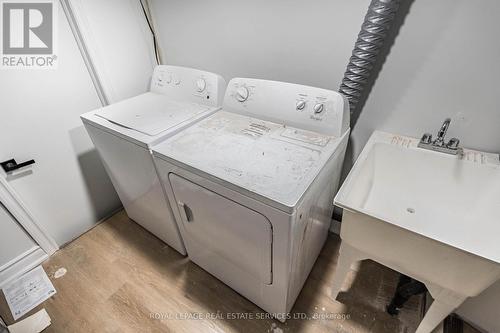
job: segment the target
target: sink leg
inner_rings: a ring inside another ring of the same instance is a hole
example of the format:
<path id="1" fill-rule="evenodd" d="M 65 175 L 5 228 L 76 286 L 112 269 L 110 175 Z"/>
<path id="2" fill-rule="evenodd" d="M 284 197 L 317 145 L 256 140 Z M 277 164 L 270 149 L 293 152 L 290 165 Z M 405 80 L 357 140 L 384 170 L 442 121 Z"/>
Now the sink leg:
<path id="1" fill-rule="evenodd" d="M 413 279 L 401 273 L 400 277 L 395 294 L 391 302 L 387 307 L 387 312 L 392 315 L 398 315 L 399 311 L 409 299 L 411 296 L 420 294 L 426 292 L 427 290 L 426 286 L 423 283 Z"/>
<path id="2" fill-rule="evenodd" d="M 435 299 L 427 311 L 424 317 L 418 327 L 415 333 L 429 333 L 433 331 L 437 326 L 440 323 L 450 314 L 463 303 L 466 298 L 464 297 L 458 297 L 450 295 L 452 297 L 446 297 L 439 299 Z"/>
<path id="3" fill-rule="evenodd" d="M 339 253 L 336 269 L 334 274 L 331 292 L 331 297 L 335 300 L 342 287 L 344 281 L 351 268 L 351 265 L 361 260 L 365 259 L 361 251 L 358 250 L 346 243 L 342 242 Z"/>

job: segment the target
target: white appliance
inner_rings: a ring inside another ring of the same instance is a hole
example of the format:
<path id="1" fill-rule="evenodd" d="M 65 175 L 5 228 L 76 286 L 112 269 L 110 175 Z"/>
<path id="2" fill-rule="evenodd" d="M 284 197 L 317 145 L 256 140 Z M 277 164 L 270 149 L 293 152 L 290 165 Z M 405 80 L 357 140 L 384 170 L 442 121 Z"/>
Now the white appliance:
<path id="1" fill-rule="evenodd" d="M 149 92 L 102 108 L 82 115 L 81 118 L 98 152 L 129 217 L 181 253 L 186 254 L 184 245 L 170 207 L 160 184 L 151 155 L 150 146 L 157 143 L 219 110 L 222 102 L 225 86 L 224 78 L 216 74 L 194 69 L 172 66 L 157 66 L 153 73 Z"/>
<path id="2" fill-rule="evenodd" d="M 223 104 L 223 109 L 152 148 L 155 163 L 183 237 L 190 259 L 281 321 L 286 319 L 326 239 L 331 220 L 334 195 L 337 189 L 349 133 L 349 110 L 347 100 L 337 92 L 287 83 L 241 78 L 230 80 Z"/>

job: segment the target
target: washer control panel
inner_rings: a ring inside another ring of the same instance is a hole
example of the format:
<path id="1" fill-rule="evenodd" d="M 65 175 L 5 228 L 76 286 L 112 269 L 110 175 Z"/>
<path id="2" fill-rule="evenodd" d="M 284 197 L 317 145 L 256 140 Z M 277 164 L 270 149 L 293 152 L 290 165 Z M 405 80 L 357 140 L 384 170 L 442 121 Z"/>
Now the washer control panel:
<path id="1" fill-rule="evenodd" d="M 165 65 L 159 65 L 154 70 L 152 78 L 150 91 L 166 95 L 173 99 L 186 100 L 210 106 L 221 106 L 223 99 L 226 84 L 224 79 L 220 75 L 213 73 L 185 67 Z"/>
<path id="2" fill-rule="evenodd" d="M 341 136 L 348 130 L 350 118 L 348 100 L 338 92 L 319 88 L 282 82 L 243 78 L 235 78 L 229 82 L 223 104 L 225 110 L 279 123 L 303 129 L 336 136 Z"/>

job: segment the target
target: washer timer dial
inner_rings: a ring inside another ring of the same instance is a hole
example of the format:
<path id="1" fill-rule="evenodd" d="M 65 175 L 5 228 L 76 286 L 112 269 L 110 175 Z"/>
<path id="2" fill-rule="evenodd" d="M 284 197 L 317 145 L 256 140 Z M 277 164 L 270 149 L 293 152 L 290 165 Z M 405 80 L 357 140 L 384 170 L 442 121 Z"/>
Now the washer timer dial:
<path id="1" fill-rule="evenodd" d="M 199 78 L 196 82 L 196 90 L 199 92 L 203 92 L 206 88 L 206 83 L 205 79 L 201 78 Z"/>
<path id="2" fill-rule="evenodd" d="M 245 87 L 241 87 L 236 90 L 236 98 L 239 102 L 243 102 L 247 100 L 249 96 L 249 92 L 247 88 Z"/>

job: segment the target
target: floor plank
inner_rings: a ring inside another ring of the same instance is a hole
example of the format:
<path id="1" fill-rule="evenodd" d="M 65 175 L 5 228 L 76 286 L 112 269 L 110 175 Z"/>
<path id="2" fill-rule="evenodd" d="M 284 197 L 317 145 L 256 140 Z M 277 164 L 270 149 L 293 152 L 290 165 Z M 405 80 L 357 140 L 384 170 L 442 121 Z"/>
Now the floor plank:
<path id="1" fill-rule="evenodd" d="M 398 317 L 391 317 L 385 311 L 385 305 L 390 301 L 398 279 L 396 272 L 370 261 L 363 262 L 357 272 L 352 271 L 346 282 L 347 291 L 340 294 L 336 301 L 329 297 L 331 280 L 335 269 L 340 241 L 336 235 L 330 236 L 309 277 L 292 311 L 292 318 L 283 323 L 268 317 L 262 310 L 165 244 L 133 222 L 122 211 L 77 239 L 56 253 L 43 264 L 46 271 L 57 290 L 57 294 L 32 311 L 45 308 L 53 321 L 47 332 L 302 332 L 413 332 L 421 317 L 422 297 L 413 297 Z M 1 296 L 0 312 L 8 324 L 14 322 L 4 300 Z M 67 268 L 67 273 L 58 279 L 53 274 L 61 267 Z"/>

